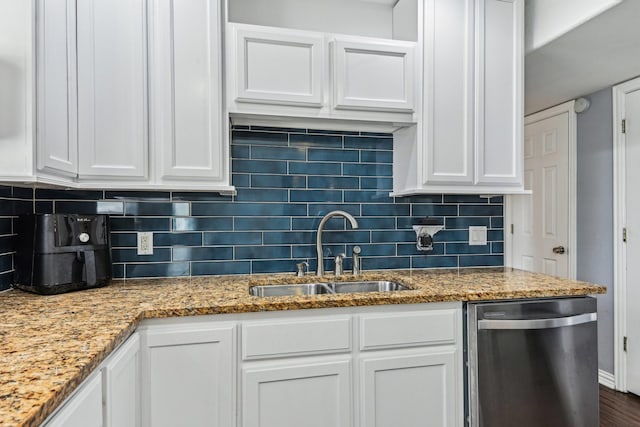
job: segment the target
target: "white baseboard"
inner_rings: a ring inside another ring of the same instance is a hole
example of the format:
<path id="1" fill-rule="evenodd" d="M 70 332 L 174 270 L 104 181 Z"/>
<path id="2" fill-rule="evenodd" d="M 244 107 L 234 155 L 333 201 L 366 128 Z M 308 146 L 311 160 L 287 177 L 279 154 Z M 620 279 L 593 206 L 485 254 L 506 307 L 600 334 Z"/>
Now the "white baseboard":
<path id="1" fill-rule="evenodd" d="M 610 373 L 603 370 L 599 370 L 598 373 L 599 384 L 612 389 L 615 389 L 615 379 L 614 375 Z"/>

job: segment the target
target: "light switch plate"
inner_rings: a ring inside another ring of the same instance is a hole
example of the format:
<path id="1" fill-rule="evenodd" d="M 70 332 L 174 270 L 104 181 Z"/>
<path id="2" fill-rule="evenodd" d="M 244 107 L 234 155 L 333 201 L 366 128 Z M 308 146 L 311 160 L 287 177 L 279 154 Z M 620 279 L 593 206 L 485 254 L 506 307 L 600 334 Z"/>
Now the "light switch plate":
<path id="1" fill-rule="evenodd" d="M 469 226 L 469 245 L 487 245 L 487 226 Z"/>

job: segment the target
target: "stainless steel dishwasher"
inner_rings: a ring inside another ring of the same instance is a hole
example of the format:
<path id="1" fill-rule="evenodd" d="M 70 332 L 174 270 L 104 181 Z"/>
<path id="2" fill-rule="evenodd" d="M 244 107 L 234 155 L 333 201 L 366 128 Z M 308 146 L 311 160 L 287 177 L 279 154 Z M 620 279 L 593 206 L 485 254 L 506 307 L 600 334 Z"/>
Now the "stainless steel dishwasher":
<path id="1" fill-rule="evenodd" d="M 599 399 L 597 357 L 597 319 L 595 298 L 588 297 L 549 299 L 505 302 L 471 303 L 467 305 L 468 327 L 469 409 L 469 424 L 473 427 L 573 427 L 599 427 Z"/>

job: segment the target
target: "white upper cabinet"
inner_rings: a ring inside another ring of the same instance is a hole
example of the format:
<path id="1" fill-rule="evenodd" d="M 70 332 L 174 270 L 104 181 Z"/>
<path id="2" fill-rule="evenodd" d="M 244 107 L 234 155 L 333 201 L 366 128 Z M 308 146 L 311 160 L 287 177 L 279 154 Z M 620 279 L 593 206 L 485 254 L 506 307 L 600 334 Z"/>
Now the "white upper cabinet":
<path id="1" fill-rule="evenodd" d="M 221 0 L 38 0 L 21 4 L 16 1 L 2 5 L 0 11 L 20 22 L 27 21 L 30 25 L 20 31 L 12 29 L 11 38 L 20 64 L 24 65 L 24 89 L 16 90 L 13 102 L 24 114 L 24 141 L 16 140 L 11 149 L 0 144 L 0 182 L 39 182 L 71 188 L 110 188 L 133 189 L 200 190 L 232 193 L 235 189 L 230 185 L 229 126 L 223 102 L 222 67 L 222 39 L 223 17 Z M 3 131 L 4 124 L 0 119 L 0 136 Z"/>
<path id="2" fill-rule="evenodd" d="M 523 127 L 523 0 L 425 0 L 423 9 L 424 27 L 423 114 L 415 129 L 402 129 L 396 133 L 394 140 L 394 195 L 404 195 L 427 193 L 518 193 L 523 191 L 522 131 Z"/>
<path id="3" fill-rule="evenodd" d="M 446 185 L 451 184 L 473 184 L 474 149 L 473 144 L 474 131 L 473 125 L 474 53 L 474 0 L 432 0 L 425 3 L 425 52 L 424 77 L 424 104 L 423 129 L 424 147 L 424 184 Z"/>
<path id="4" fill-rule="evenodd" d="M 38 0 L 38 6 L 37 25 L 40 30 L 37 34 L 37 43 L 39 47 L 37 51 L 37 85 L 39 89 L 37 93 L 37 127 L 38 131 L 37 156 L 37 169 L 72 177 L 77 174 L 77 110 L 76 87 L 76 2 L 72 0 Z"/>
<path id="5" fill-rule="evenodd" d="M 228 126 L 223 117 L 221 67 L 222 50 L 220 25 L 221 21 L 221 8 L 218 0 L 151 0 L 150 17 L 151 24 L 150 63 L 150 136 L 156 151 L 157 180 L 161 183 L 184 183 L 209 185 L 229 186 L 228 147 Z"/>
<path id="6" fill-rule="evenodd" d="M 146 0 L 85 0 L 77 3 L 77 43 L 78 101 L 79 177 L 120 177 L 145 179 L 148 175 L 147 98 L 147 55 Z"/>
<path id="7" fill-rule="evenodd" d="M 320 107 L 323 101 L 324 40 L 321 35 L 309 32 L 246 26 L 233 27 L 236 43 L 236 65 L 237 75 L 236 79 L 237 101 L 285 105 Z"/>
<path id="8" fill-rule="evenodd" d="M 415 52 L 415 43 L 405 42 L 368 42 L 355 38 L 337 37 L 331 44 L 333 55 L 334 108 L 339 109 L 382 111 L 397 111 L 412 112 L 414 108 Z"/>
<path id="9" fill-rule="evenodd" d="M 523 99 L 523 41 L 524 37 L 522 0 L 485 0 L 478 3 L 478 44 L 477 131 L 476 181 L 482 185 L 504 185 L 523 186 Z"/>
<path id="10" fill-rule="evenodd" d="M 284 119 L 298 126 L 305 124 L 304 119 L 347 120 L 401 126 L 416 123 L 419 104 L 416 79 L 419 67 L 417 29 L 417 0 L 401 0 L 392 6 L 385 3 L 329 0 L 321 2 L 309 0 L 227 0 L 229 8 L 228 15 L 226 51 L 227 62 L 226 85 L 229 111 L 234 119 Z"/>

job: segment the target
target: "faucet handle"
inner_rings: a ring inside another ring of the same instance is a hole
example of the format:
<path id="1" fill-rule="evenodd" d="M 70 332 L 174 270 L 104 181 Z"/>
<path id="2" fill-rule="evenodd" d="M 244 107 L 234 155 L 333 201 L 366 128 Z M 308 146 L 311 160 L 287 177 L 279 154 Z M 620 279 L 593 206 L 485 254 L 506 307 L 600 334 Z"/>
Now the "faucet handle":
<path id="1" fill-rule="evenodd" d="M 341 253 L 336 256 L 334 261 L 335 263 L 335 269 L 334 273 L 336 277 L 338 277 L 342 275 L 344 271 L 343 262 L 346 255 L 345 253 Z"/>
<path id="2" fill-rule="evenodd" d="M 306 273 L 308 270 L 309 266 L 308 262 L 304 261 L 296 264 L 297 270 L 297 274 L 296 272 L 297 277 L 304 277 Z"/>
<path id="3" fill-rule="evenodd" d="M 353 276 L 358 276 L 361 274 L 360 257 L 361 251 L 361 247 L 357 245 L 353 247 L 352 252 L 352 272 Z"/>

